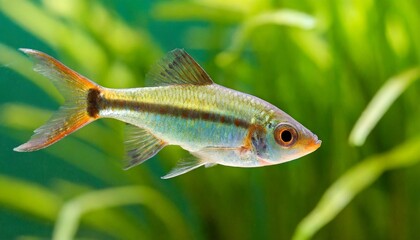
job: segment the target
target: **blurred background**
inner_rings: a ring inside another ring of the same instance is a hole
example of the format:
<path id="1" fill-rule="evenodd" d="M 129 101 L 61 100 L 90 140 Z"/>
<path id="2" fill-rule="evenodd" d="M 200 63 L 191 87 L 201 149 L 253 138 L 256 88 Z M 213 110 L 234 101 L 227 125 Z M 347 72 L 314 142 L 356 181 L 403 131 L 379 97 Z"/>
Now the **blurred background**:
<path id="1" fill-rule="evenodd" d="M 416 0 L 393 1 L 387 0 L 318 1 L 302 0 L 212 0 L 169 1 L 133 0 L 105 1 L 62 0 L 58 1 L 0 0 L 0 239 L 164 239 L 415 239 L 419 237 L 420 207 L 420 81 L 420 6 Z M 50 147 L 34 153 L 15 153 L 12 149 L 29 139 L 33 130 L 43 124 L 64 100 L 48 80 L 33 71 L 30 60 L 17 50 L 22 47 L 36 49 L 52 55 L 73 69 L 107 87 L 123 88 L 144 86 L 144 76 L 153 63 L 173 48 L 184 48 L 203 66 L 216 83 L 265 99 L 288 113 L 319 136 L 324 143 L 316 152 L 295 161 L 268 167 L 247 169 L 218 166 L 198 169 L 170 180 L 160 180 L 177 162 L 189 154 L 178 147 L 168 147 L 144 164 L 127 171 L 122 170 L 124 124 L 108 119 L 97 121 Z"/>

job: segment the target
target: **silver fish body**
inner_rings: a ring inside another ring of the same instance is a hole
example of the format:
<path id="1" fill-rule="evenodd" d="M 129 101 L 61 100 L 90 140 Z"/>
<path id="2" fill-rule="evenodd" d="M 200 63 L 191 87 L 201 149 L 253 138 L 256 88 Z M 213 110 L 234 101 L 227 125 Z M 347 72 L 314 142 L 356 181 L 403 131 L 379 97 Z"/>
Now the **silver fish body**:
<path id="1" fill-rule="evenodd" d="M 317 149 L 321 143 L 315 135 L 291 117 L 273 105 L 256 97 L 215 84 L 200 66 L 184 50 L 174 50 L 153 67 L 146 78 L 155 85 L 150 87 L 130 89 L 111 89 L 100 86 L 66 67 L 53 58 L 38 51 L 25 49 L 23 51 L 35 60 L 35 70 L 49 77 L 66 98 L 66 103 L 59 113 L 45 125 L 38 129 L 30 141 L 16 148 L 17 151 L 33 151 L 50 145 L 66 135 L 99 118 L 113 118 L 128 123 L 126 145 L 127 159 L 126 168 L 132 167 L 145 161 L 153 156 L 166 145 L 178 145 L 197 157 L 180 163 L 165 178 L 174 177 L 203 165 L 210 166 L 217 164 L 240 167 L 256 167 L 282 163 L 305 155 Z"/>

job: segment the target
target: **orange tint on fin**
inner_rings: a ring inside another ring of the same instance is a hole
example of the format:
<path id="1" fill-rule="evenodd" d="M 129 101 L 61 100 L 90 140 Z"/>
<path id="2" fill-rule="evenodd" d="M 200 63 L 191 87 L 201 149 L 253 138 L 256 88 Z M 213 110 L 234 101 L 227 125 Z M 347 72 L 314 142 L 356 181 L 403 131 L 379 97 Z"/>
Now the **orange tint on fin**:
<path id="1" fill-rule="evenodd" d="M 15 148 L 14 147 L 14 151 L 23 152 L 33 151 L 41 149 L 46 147 L 56 142 L 85 125 L 94 120 L 87 115 L 85 111 L 79 111 L 73 114 L 74 109 L 67 109 L 66 107 L 62 107 L 57 113 L 55 113 L 47 123 L 34 131 L 34 134 L 29 141 Z"/>
<path id="2" fill-rule="evenodd" d="M 30 57 L 34 63 L 33 70 L 43 75 L 49 79 L 64 96 L 67 101 L 67 97 L 75 97 L 71 95 L 73 95 L 74 91 L 79 91 L 81 90 L 86 91 L 91 88 L 95 88 L 99 86 L 90 80 L 74 71 L 63 64 L 54 58 L 42 52 L 36 50 L 20 48 L 20 50 Z"/>
<path id="3" fill-rule="evenodd" d="M 35 133 L 28 142 L 17 147 L 13 150 L 20 152 L 40 150 L 58 141 L 64 137 L 100 117 L 98 103 L 100 96 L 101 87 L 93 82 L 75 72 L 47 54 L 35 50 L 27 49 L 20 49 L 34 61 L 34 70 L 49 78 L 52 82 L 65 98 L 65 103 L 50 119 L 47 123 L 34 131 Z"/>

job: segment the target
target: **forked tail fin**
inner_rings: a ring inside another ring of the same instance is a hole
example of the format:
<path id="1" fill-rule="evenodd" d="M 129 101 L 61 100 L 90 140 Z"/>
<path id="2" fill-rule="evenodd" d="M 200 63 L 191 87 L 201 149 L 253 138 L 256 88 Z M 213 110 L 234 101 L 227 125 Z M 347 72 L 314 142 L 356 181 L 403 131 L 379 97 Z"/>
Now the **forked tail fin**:
<path id="1" fill-rule="evenodd" d="M 44 148 L 58 141 L 66 136 L 98 118 L 99 114 L 98 102 L 100 98 L 101 87 L 67 67 L 52 57 L 44 53 L 35 50 L 27 49 L 19 49 L 34 60 L 34 70 L 49 78 L 65 98 L 65 102 L 56 113 L 54 113 L 47 123 L 35 130 L 33 135 L 29 141 L 13 149 L 20 152 L 33 151 Z"/>

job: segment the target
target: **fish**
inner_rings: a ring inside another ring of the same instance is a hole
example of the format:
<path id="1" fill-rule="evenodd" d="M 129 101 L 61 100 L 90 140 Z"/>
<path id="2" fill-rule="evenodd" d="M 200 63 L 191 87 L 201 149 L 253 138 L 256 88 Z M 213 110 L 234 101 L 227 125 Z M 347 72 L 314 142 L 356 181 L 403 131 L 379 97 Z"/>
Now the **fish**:
<path id="1" fill-rule="evenodd" d="M 236 167 L 262 167 L 287 162 L 311 153 L 320 147 L 321 142 L 316 135 L 286 113 L 275 106 L 257 97 L 216 84 L 199 64 L 184 49 L 175 49 L 168 53 L 152 67 L 146 75 L 146 87 L 123 89 L 106 88 L 77 73 L 46 53 L 31 49 L 21 48 L 20 50 L 32 59 L 35 71 L 47 77 L 64 97 L 64 103 L 45 124 L 35 130 L 33 136 L 25 143 L 13 149 L 19 152 L 28 152 L 46 148 L 86 125 L 100 118 L 112 118 L 126 123 L 124 169 L 128 169 L 142 163 L 156 155 L 160 150 L 169 145 L 177 145 L 191 153 L 192 157 L 179 161 L 176 165 L 163 179 L 175 177 L 202 166 L 209 167 L 216 165 L 222 165 Z"/>

